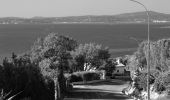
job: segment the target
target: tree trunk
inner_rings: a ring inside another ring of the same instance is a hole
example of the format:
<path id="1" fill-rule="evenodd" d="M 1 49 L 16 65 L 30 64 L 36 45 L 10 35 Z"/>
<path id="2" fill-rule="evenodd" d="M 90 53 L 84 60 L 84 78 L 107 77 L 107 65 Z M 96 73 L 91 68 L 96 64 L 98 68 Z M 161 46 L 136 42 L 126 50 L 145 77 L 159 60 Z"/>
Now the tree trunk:
<path id="1" fill-rule="evenodd" d="M 59 81 L 57 85 L 58 87 L 58 100 L 61 100 L 61 93 L 60 84 Z"/>
<path id="2" fill-rule="evenodd" d="M 56 77 L 54 80 L 54 88 L 55 96 L 54 94 L 55 100 L 59 99 L 58 98 L 58 86 L 57 82 L 58 84 L 57 79 Z"/>
<path id="3" fill-rule="evenodd" d="M 55 78 L 54 81 L 54 86 L 55 96 L 55 100 L 62 100 L 61 96 L 61 92 L 60 83 L 58 82 L 58 78 Z"/>

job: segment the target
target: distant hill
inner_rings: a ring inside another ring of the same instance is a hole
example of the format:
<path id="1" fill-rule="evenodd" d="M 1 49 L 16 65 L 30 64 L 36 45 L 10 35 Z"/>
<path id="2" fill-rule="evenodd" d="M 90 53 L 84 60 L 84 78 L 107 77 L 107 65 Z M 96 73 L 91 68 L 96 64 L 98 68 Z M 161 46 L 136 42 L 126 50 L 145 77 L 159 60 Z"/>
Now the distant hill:
<path id="1" fill-rule="evenodd" d="M 121 19 L 125 19 L 125 20 L 129 19 L 134 20 L 146 20 L 147 18 L 146 12 L 137 12 L 133 13 L 128 13 L 117 15 L 114 17 Z M 155 20 L 166 21 L 170 21 L 170 14 L 158 13 L 159 12 L 149 11 L 149 13 L 151 21 Z"/>
<path id="2" fill-rule="evenodd" d="M 146 23 L 147 21 L 147 17 L 146 12 L 135 12 L 133 13 L 127 13 L 116 15 L 105 15 L 97 16 L 93 15 L 83 16 L 78 16 L 60 17 L 38 17 L 26 18 L 10 17 L 0 18 L 0 24 L 50 24 L 67 23 L 102 23 L 106 24 L 125 23 Z M 165 14 L 152 11 L 149 12 L 150 16 L 150 21 L 154 23 L 169 23 L 170 21 L 170 14 Z"/>
<path id="3" fill-rule="evenodd" d="M 132 17 L 136 18 L 134 17 L 139 18 L 146 18 L 146 12 L 145 11 L 143 12 L 137 12 L 131 13 L 127 13 L 116 15 L 114 16 L 121 18 L 127 18 Z M 163 18 L 170 17 L 170 15 L 168 14 L 160 13 L 152 11 L 149 11 L 149 16 L 150 14 L 151 18 L 155 17 L 153 18 L 161 18 L 162 17 Z"/>

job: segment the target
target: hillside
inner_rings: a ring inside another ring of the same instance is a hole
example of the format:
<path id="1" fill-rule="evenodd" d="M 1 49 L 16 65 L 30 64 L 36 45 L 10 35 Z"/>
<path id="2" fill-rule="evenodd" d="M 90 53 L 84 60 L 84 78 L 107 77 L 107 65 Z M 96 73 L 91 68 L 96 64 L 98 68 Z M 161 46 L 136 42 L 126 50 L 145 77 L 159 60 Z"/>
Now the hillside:
<path id="1" fill-rule="evenodd" d="M 120 23 L 145 23 L 147 17 L 146 12 L 134 12 L 132 13 L 127 13 L 116 15 L 103 15 L 97 16 L 93 15 L 83 16 L 78 16 L 60 17 L 38 17 L 26 18 L 10 17 L 0 18 L 0 23 L 3 24 L 50 24 L 67 23 L 103 23 L 107 24 L 107 23 L 111 24 Z M 165 14 L 152 11 L 149 12 L 150 16 L 150 21 L 156 23 L 165 23 L 170 22 L 170 14 Z"/>

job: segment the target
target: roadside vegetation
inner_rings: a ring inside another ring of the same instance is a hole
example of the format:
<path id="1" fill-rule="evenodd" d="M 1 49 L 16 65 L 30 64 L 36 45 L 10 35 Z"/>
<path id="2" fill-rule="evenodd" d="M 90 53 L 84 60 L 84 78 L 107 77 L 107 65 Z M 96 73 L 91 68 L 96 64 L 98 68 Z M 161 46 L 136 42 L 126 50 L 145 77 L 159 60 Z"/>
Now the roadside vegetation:
<path id="1" fill-rule="evenodd" d="M 38 38 L 35 42 L 31 49 L 24 53 L 19 55 L 12 53 L 11 58 L 4 58 L 3 63 L 0 67 L 0 88 L 3 93 L 1 93 L 2 100 L 8 100 L 8 98 L 13 98 L 9 100 L 62 100 L 67 94 L 69 90 L 71 85 L 69 83 L 73 81 L 83 80 L 84 81 L 95 80 L 100 79 L 102 73 L 98 72 L 89 72 L 87 71 L 105 69 L 109 70 L 109 68 L 114 69 L 114 64 L 109 60 L 110 56 L 109 49 L 102 46 L 94 43 L 84 44 L 78 44 L 77 41 L 70 37 L 58 34 L 52 33 L 47 36 L 43 38 Z M 81 72 L 84 71 L 84 73 Z"/>
<path id="2" fill-rule="evenodd" d="M 169 89 L 170 83 L 170 44 L 170 39 L 162 39 L 160 40 L 151 42 L 150 45 L 150 63 L 151 71 L 150 78 L 151 92 L 151 96 L 157 96 L 162 94 L 167 95 L 170 93 L 170 87 Z M 131 77 L 136 84 L 135 88 L 136 86 L 141 94 L 134 94 L 136 97 L 140 95 L 142 95 L 143 92 L 146 92 L 147 80 L 146 81 L 147 71 L 147 67 L 148 49 L 148 44 L 146 40 L 139 45 L 138 49 L 134 54 L 130 56 L 126 56 L 124 59 L 125 64 L 126 62 L 127 68 L 132 72 Z M 138 75 L 134 75 L 135 72 L 138 72 Z M 158 95 L 153 95 L 156 94 Z M 146 98 L 146 95 L 145 96 Z"/>
<path id="3" fill-rule="evenodd" d="M 112 75 L 112 74 L 116 67 L 116 61 L 112 58 L 108 48 L 98 44 L 93 43 L 85 44 L 80 44 L 74 39 L 70 37 L 59 34 L 52 33 L 47 36 L 43 38 L 38 38 L 29 51 L 19 55 L 12 53 L 11 58 L 4 58 L 2 65 L 0 65 L 0 82 L 1 96 L 2 100 L 63 100 L 73 86 L 69 83 L 76 82 L 84 82 L 103 79 L 104 75 Z M 164 94 L 170 94 L 170 39 L 163 39 L 157 41 L 151 42 L 150 60 L 151 66 L 150 84 L 152 88 L 152 92 L 159 95 Z M 120 62 L 125 65 L 127 70 L 131 72 L 132 85 L 139 90 L 133 93 L 133 96 L 140 98 L 145 95 L 141 93 L 146 92 L 146 80 L 147 72 L 146 74 L 147 64 L 148 46 L 147 41 L 143 41 L 139 46 L 137 50 L 133 55 L 128 55 L 120 58 Z M 135 72 L 138 75 L 134 75 Z"/>

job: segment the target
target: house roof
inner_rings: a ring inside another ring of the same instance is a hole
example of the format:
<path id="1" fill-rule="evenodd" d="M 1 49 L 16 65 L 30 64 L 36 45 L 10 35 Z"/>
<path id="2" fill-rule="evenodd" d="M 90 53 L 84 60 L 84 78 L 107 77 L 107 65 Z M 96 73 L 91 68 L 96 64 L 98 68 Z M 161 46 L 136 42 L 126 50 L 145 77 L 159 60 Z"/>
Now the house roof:
<path id="1" fill-rule="evenodd" d="M 116 68 L 117 67 L 125 67 L 125 65 L 120 62 L 120 58 L 118 58 L 116 62 L 117 62 Z"/>
<path id="2" fill-rule="evenodd" d="M 120 63 L 115 66 L 117 67 L 125 67 L 125 65 L 121 63 Z"/>

